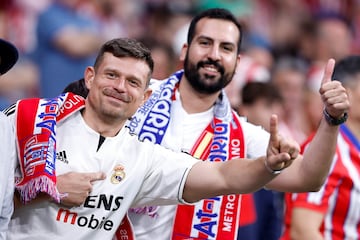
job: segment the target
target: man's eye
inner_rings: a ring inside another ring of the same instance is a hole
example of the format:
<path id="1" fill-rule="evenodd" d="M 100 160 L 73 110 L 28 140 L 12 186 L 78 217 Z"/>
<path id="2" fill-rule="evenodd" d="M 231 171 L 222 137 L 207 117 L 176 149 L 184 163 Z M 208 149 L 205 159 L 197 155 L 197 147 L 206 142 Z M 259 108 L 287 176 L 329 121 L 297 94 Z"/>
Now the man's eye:
<path id="1" fill-rule="evenodd" d="M 111 73 L 107 73 L 106 76 L 111 79 L 115 78 L 117 76 L 115 74 Z"/>
<path id="2" fill-rule="evenodd" d="M 138 81 L 130 79 L 127 81 L 133 86 L 139 86 L 139 85 Z"/>
<path id="3" fill-rule="evenodd" d="M 231 46 L 223 46 L 223 49 L 226 51 L 232 52 L 233 51 L 233 47 Z"/>
<path id="4" fill-rule="evenodd" d="M 210 44 L 208 41 L 202 41 L 201 40 L 200 45 L 205 45 L 206 46 Z"/>

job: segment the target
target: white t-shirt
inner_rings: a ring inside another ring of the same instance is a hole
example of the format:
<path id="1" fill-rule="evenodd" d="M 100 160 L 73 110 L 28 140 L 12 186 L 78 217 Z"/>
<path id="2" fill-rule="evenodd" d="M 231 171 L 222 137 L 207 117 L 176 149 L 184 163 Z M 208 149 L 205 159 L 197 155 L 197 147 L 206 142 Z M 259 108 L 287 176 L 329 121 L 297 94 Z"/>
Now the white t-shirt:
<path id="1" fill-rule="evenodd" d="M 212 108 L 205 112 L 193 114 L 187 114 L 183 108 L 180 99 L 180 95 L 178 91 L 176 91 L 176 100 L 172 102 L 170 117 L 170 122 L 161 145 L 165 146 L 176 151 L 184 151 L 189 152 L 201 133 L 213 119 L 213 108 Z M 147 206 L 146 208 L 133 210 L 129 211 L 129 217 L 133 225 L 135 234 L 137 240 L 146 240 L 150 239 L 163 240 L 167 240 L 171 239 L 172 228 L 177 206 L 171 206 Z M 245 140 L 245 152 L 247 157 L 254 158 L 266 155 L 266 151 L 269 139 L 269 133 L 259 127 L 246 122 L 245 118 L 240 118 Z"/>
<path id="2" fill-rule="evenodd" d="M 56 170 L 57 176 L 71 171 L 82 172 L 92 172 L 103 171 L 107 176 L 105 180 L 95 182 L 92 191 L 84 204 L 79 207 L 67 208 L 52 202 L 33 203 L 16 210 L 10 223 L 8 239 L 111 239 L 129 207 L 139 206 L 143 204 L 151 205 L 174 204 L 181 202 L 184 183 L 190 167 L 198 161 L 184 153 L 177 153 L 151 143 L 138 141 L 137 137 L 130 135 L 127 128 L 123 128 L 116 136 L 107 138 L 98 150 L 99 134 L 86 125 L 80 113 L 79 111 L 57 125 L 57 151 Z"/>
<path id="3" fill-rule="evenodd" d="M 14 164 L 16 156 L 15 147 L 15 141 L 13 133 L 11 124 L 8 118 L 0 111 L 0 137 L 2 141 L 0 145 L 0 154 L 1 158 L 0 163 L 0 240 L 5 239 L 7 229 L 13 210 L 13 204 L 14 182 Z"/>

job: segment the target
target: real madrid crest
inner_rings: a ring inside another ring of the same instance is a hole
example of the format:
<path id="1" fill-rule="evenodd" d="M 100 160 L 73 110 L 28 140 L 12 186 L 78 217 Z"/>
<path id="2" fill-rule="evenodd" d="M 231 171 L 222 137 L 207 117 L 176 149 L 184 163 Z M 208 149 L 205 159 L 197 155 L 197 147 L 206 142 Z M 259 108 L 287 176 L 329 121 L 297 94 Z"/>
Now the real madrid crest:
<path id="1" fill-rule="evenodd" d="M 111 177 L 111 181 L 113 184 L 117 184 L 121 182 L 125 177 L 126 175 L 124 169 L 125 168 L 121 165 L 117 165 L 115 166 L 113 171 L 114 171 Z"/>

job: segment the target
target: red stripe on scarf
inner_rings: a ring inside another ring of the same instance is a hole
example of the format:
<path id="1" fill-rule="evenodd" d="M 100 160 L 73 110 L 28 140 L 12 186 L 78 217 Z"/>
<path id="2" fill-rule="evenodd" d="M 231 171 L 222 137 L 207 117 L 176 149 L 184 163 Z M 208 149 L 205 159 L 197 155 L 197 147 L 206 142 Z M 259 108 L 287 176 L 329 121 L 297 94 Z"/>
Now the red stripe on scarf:
<path id="1" fill-rule="evenodd" d="M 27 203 L 36 197 L 38 193 L 43 192 L 49 194 L 55 201 L 60 202 L 60 195 L 56 187 L 56 175 L 55 171 L 56 149 L 56 128 L 57 118 L 62 119 L 84 106 L 84 99 L 71 93 L 67 93 L 53 99 L 26 99 L 17 101 L 16 118 L 16 134 L 19 162 L 22 174 L 22 179 L 17 179 L 16 188 L 20 193 L 20 196 L 23 203 Z"/>
<path id="2" fill-rule="evenodd" d="M 132 229 L 132 225 L 128 218 L 127 214 L 126 214 L 123 219 L 112 240 L 135 240 L 135 237 Z"/>
<path id="3" fill-rule="evenodd" d="M 227 195 L 203 200 L 196 204 L 200 206 L 200 209 L 193 205 L 178 205 L 173 227 L 172 240 L 193 239 L 236 239 L 240 218 L 241 195 Z M 228 156 L 228 160 L 237 157 L 243 158 L 245 155 L 245 151 L 244 138 L 240 123 L 237 117 L 233 113 L 233 118 L 234 122 L 228 124 L 230 131 L 229 141 L 227 145 Z M 210 152 L 211 142 L 214 138 L 214 130 L 211 122 L 197 141 L 191 152 L 192 155 L 200 155 L 202 159 L 208 159 Z M 212 137 L 208 143 L 207 133 L 212 135 Z M 194 219 L 200 219 L 200 220 L 195 227 Z M 222 121 L 216 118 L 213 123 L 219 123 Z M 216 211 L 217 205 L 220 205 L 220 211 Z M 199 154 L 199 147 L 202 152 Z M 192 232 L 195 232 L 195 237 Z"/>

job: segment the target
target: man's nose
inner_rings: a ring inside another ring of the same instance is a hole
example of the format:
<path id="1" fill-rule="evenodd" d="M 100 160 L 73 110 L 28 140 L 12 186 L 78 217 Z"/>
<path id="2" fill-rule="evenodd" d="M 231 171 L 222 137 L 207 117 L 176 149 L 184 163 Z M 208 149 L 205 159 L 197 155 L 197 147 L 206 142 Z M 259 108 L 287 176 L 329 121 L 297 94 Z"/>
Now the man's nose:
<path id="1" fill-rule="evenodd" d="M 126 79 L 122 77 L 120 77 L 116 80 L 115 87 L 118 89 L 125 89 L 126 85 Z"/>
<path id="2" fill-rule="evenodd" d="M 208 57 L 213 60 L 216 61 L 220 59 L 220 54 L 219 47 L 215 46 L 213 46 L 210 50 L 208 54 Z"/>

